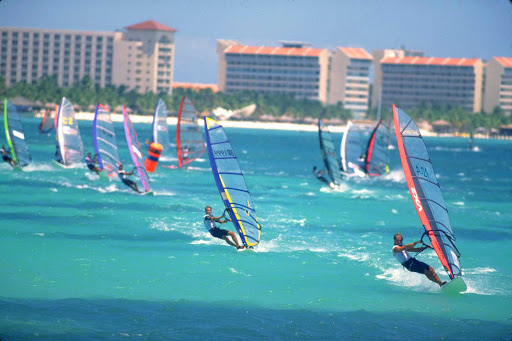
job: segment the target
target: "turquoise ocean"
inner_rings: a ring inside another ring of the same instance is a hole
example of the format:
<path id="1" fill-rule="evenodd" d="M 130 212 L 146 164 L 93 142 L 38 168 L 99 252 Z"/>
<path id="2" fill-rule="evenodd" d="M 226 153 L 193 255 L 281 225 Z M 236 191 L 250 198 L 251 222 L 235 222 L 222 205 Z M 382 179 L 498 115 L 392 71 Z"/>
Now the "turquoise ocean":
<path id="1" fill-rule="evenodd" d="M 423 231 L 406 186 L 396 147 L 391 150 L 390 174 L 377 178 L 347 180 L 339 190 L 331 190 L 313 177 L 312 166 L 322 166 L 317 132 L 225 128 L 245 174 L 262 228 L 261 242 L 256 252 L 240 252 L 208 234 L 203 224 L 204 206 L 211 205 L 216 216 L 224 210 L 206 155 L 186 169 L 160 168 L 150 176 L 154 196 L 139 196 L 119 181 L 103 182 L 84 167 L 63 170 L 51 163 L 55 150 L 55 134 L 38 135 L 39 119 L 21 116 L 34 162 L 22 172 L 15 172 L 5 163 L 0 164 L 0 195 L 2 206 L 0 220 L 0 340 L 255 340 L 402 340 L 408 338 L 427 340 L 512 340 L 512 141 L 476 140 L 477 151 L 468 150 L 466 138 L 424 138 L 448 207 L 468 291 L 463 294 L 447 295 L 422 275 L 405 271 L 392 255 L 393 233 L 402 232 L 405 243 L 420 239 Z M 121 122 L 115 124 L 123 165 L 132 169 Z M 433 266 L 443 280 L 448 278 L 433 251 L 424 251 L 417 258 Z M 90 121 L 78 121 L 86 149 L 93 152 Z M 141 142 L 150 136 L 150 124 L 134 123 Z M 174 149 L 159 164 L 177 164 Z M 333 133 L 337 149 L 343 134 Z M 168 126 L 173 141 L 175 125 Z M 231 224 L 222 226 L 234 230 Z"/>

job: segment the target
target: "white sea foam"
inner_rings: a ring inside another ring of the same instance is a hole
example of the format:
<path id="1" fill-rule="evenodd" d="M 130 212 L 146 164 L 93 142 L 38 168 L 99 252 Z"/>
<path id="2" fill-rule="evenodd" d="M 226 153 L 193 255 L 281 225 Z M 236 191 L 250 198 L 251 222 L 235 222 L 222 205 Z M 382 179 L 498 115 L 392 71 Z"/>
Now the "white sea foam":
<path id="1" fill-rule="evenodd" d="M 380 177 L 379 178 L 383 180 L 395 182 L 404 182 L 405 180 L 405 176 L 403 172 L 403 170 L 399 169 L 397 170 L 392 170 L 387 174 L 384 175 Z"/>
<path id="2" fill-rule="evenodd" d="M 454 202 L 453 204 L 457 206 L 463 206 L 466 204 L 463 202 Z"/>

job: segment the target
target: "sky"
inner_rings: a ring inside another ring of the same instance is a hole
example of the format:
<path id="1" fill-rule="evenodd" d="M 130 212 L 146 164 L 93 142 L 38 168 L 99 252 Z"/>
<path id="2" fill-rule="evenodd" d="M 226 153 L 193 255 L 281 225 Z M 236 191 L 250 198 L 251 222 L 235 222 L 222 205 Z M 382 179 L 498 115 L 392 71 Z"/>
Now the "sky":
<path id="1" fill-rule="evenodd" d="M 232 39 L 251 46 L 280 46 L 280 41 L 287 40 L 306 42 L 314 48 L 361 47 L 370 53 L 376 49 L 405 47 L 409 49 L 424 51 L 427 56 L 441 57 L 490 59 L 494 56 L 512 56 L 512 0 L 263 0 L 37 0 L 0 0 L 0 26 L 102 31 L 122 30 L 124 27 L 151 19 L 177 30 L 175 34 L 175 55 L 174 82 L 209 83 L 216 84 L 218 59 L 216 48 L 216 39 Z"/>

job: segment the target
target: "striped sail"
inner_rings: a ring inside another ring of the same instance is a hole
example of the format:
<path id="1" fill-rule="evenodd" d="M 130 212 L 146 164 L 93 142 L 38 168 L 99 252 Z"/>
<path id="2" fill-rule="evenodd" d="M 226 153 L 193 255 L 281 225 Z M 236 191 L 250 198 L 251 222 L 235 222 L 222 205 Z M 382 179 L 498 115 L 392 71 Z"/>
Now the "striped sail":
<path id="1" fill-rule="evenodd" d="M 186 166 L 191 162 L 203 155 L 205 151 L 205 142 L 199 126 L 197 122 L 197 112 L 191 100 L 184 96 L 183 96 L 181 100 L 176 131 L 177 154 L 178 158 L 178 167 Z"/>
<path id="2" fill-rule="evenodd" d="M 152 125 L 152 142 L 158 143 L 163 146 L 162 154 L 164 154 L 169 148 L 170 143 L 169 139 L 169 135 L 167 123 L 167 111 L 166 106 L 163 100 L 159 99 L 155 108 Z"/>
<path id="3" fill-rule="evenodd" d="M 331 180 L 334 184 L 339 186 L 342 182 L 341 175 L 339 169 L 339 164 L 338 160 L 336 156 L 336 152 L 332 137 L 327 125 L 326 126 L 320 118 L 318 121 L 319 137 L 320 147 L 323 160 Z"/>
<path id="4" fill-rule="evenodd" d="M 460 255 L 454 243 L 455 239 L 451 226 L 448 213 L 439 184 L 423 139 L 418 128 L 412 119 L 403 111 L 393 105 L 393 114 L 398 147 L 401 161 L 407 183 L 415 208 L 436 253 L 441 262 L 451 279 L 462 276 L 459 260 Z"/>
<path id="5" fill-rule="evenodd" d="M 98 104 L 95 113 L 92 132 L 95 151 L 98 156 L 98 163 L 101 169 L 107 173 L 109 177 L 117 177 L 118 166 L 120 162 L 115 131 L 110 115 L 110 110 L 105 106 Z"/>
<path id="6" fill-rule="evenodd" d="M 16 108 L 9 100 L 5 99 L 4 102 L 4 122 L 6 138 L 9 145 L 12 158 L 16 163 L 18 165 L 22 167 L 27 166 L 31 161 L 31 155 L 25 137 L 21 120 Z"/>
<path id="7" fill-rule="evenodd" d="M 253 246 L 259 244 L 261 233 L 261 227 L 258 221 L 253 203 L 243 173 L 231 144 L 222 126 L 218 124 L 215 120 L 205 117 L 204 119 L 206 140 L 212 172 L 218 189 L 225 206 L 229 213 L 231 219 L 245 246 Z"/>
<path id="8" fill-rule="evenodd" d="M 138 137 L 132 123 L 123 104 L 123 111 L 124 129 L 128 147 L 133 162 L 137 172 L 138 177 L 142 186 L 145 192 L 150 192 L 150 184 L 149 177 L 144 166 L 144 160 L 141 147 L 139 142 Z"/>
<path id="9" fill-rule="evenodd" d="M 83 162 L 84 156 L 84 148 L 79 128 L 75 116 L 75 112 L 72 103 L 63 96 L 59 109 L 56 138 L 58 147 L 58 152 L 62 161 L 61 163 L 65 165 L 69 165 Z"/>
<path id="10" fill-rule="evenodd" d="M 365 176 L 365 172 L 361 165 L 362 165 L 363 151 L 361 144 L 361 132 L 360 128 L 356 125 L 355 126 L 350 120 L 347 124 L 346 130 L 343 136 L 341 144 L 341 159 L 343 171 L 349 175 L 354 175 Z"/>
<path id="11" fill-rule="evenodd" d="M 377 124 L 373 131 L 369 140 L 366 155 L 366 173 L 370 176 L 377 176 L 385 174 L 389 172 L 389 168 L 388 164 L 389 158 L 389 128 L 384 124 L 382 118 Z"/>

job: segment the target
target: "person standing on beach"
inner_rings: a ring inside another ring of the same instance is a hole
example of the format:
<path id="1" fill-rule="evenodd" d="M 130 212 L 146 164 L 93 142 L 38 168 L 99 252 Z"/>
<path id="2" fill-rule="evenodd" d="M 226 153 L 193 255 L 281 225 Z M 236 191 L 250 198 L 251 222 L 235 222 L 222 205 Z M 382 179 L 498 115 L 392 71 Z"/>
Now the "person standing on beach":
<path id="1" fill-rule="evenodd" d="M 397 233 L 394 236 L 393 254 L 398 261 L 409 271 L 418 273 L 423 274 L 430 280 L 438 284 L 440 287 L 447 283 L 441 281 L 433 268 L 427 264 L 423 262 L 417 260 L 413 257 L 411 257 L 407 251 L 418 252 L 425 250 L 429 246 L 425 246 L 420 248 L 415 248 L 416 244 L 422 243 L 422 240 L 404 245 L 402 245 L 403 238 L 401 234 Z"/>
<path id="2" fill-rule="evenodd" d="M 211 216 L 212 210 L 211 206 L 205 206 L 205 215 L 203 219 L 206 228 L 212 236 L 216 238 L 223 239 L 227 243 L 232 246 L 236 247 L 238 249 L 245 248 L 239 244 L 235 234 L 231 231 L 220 229 L 215 223 L 217 222 L 222 224 L 232 220 L 225 218 L 225 211 L 222 216 L 217 217 Z M 228 236 L 230 236 L 232 240 L 230 240 Z"/>

